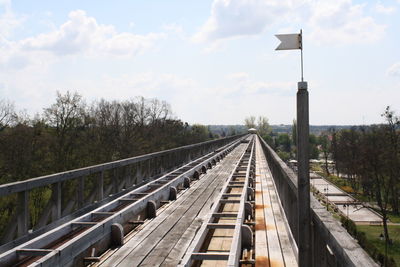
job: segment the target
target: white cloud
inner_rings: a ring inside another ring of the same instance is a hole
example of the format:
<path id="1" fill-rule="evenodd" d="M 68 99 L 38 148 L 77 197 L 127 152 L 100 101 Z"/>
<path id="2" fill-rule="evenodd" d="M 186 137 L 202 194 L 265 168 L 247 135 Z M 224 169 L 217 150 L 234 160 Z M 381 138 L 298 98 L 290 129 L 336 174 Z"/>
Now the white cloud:
<path id="1" fill-rule="evenodd" d="M 240 72 L 236 73 L 233 73 L 226 76 L 228 79 L 236 82 L 243 82 L 248 80 L 249 78 L 249 74 L 245 72 Z"/>
<path id="2" fill-rule="evenodd" d="M 395 7 L 388 7 L 384 6 L 379 0 L 378 4 L 377 2 L 375 6 L 375 11 L 379 13 L 385 14 L 389 14 L 393 13 L 396 9 Z"/>
<path id="3" fill-rule="evenodd" d="M 183 26 L 179 24 L 175 23 L 167 23 L 169 24 L 164 24 L 162 27 L 163 30 L 168 33 L 168 36 L 176 35 L 178 38 L 186 42 L 187 40 L 188 42 L 189 38 L 185 33 Z"/>
<path id="4" fill-rule="evenodd" d="M 111 25 L 103 25 L 98 23 L 95 18 L 88 16 L 83 10 L 77 10 L 69 13 L 69 19 L 59 27 L 53 27 L 50 32 L 41 34 L 17 41 L 12 41 L 5 37 L 4 30 L 7 34 L 13 28 L 11 24 L 6 24 L 10 27 L 0 27 L 0 44 L 0 69 L 20 69 L 30 65 L 39 65 L 43 68 L 48 66 L 66 55 L 75 55 L 93 58 L 110 57 L 133 57 L 146 51 L 155 46 L 156 41 L 165 38 L 166 33 L 152 33 L 141 35 L 125 32 L 117 32 L 115 28 Z M 0 26 L 2 22 L 0 16 Z"/>
<path id="5" fill-rule="evenodd" d="M 236 73 L 233 73 L 226 76 L 227 80 L 233 84 L 217 90 L 212 89 L 213 94 L 221 95 L 221 97 L 228 96 L 237 95 L 238 97 L 248 95 L 277 95 L 284 96 L 288 94 L 288 92 L 293 91 L 296 85 L 292 82 L 267 82 L 254 80 L 248 73 L 244 72 L 240 72 Z"/>
<path id="6" fill-rule="evenodd" d="M 309 25 L 311 26 L 311 39 L 317 43 L 322 44 L 327 44 L 331 43 L 335 44 L 362 43 L 374 42 L 382 38 L 386 27 L 383 25 L 377 24 L 373 18 L 364 15 L 364 5 L 354 5 L 351 0 L 332 0 L 328 1 L 320 1 L 312 6 L 312 15 L 309 21 Z"/>
<path id="7" fill-rule="evenodd" d="M 87 16 L 84 10 L 76 10 L 69 13 L 69 20 L 60 26 L 57 30 L 44 34 L 22 40 L 20 43 L 22 50 L 45 51 L 60 55 L 73 54 L 82 53 L 89 56 L 117 55 L 126 56 L 134 56 L 153 46 L 156 40 L 164 38 L 164 34 L 150 33 L 146 35 L 137 35 L 125 32 L 119 34 L 112 25 L 104 25 L 98 24 L 95 18 Z"/>
<path id="8" fill-rule="evenodd" d="M 285 15 L 288 11 L 289 1 L 280 0 L 282 1 L 274 0 L 267 1 L 261 0 L 214 0 L 211 10 L 211 15 L 202 27 L 198 33 L 194 36 L 194 40 L 199 42 L 206 41 L 214 41 L 229 38 L 242 36 L 255 35 L 262 33 L 268 25 L 272 24 L 281 15 Z"/>
<path id="9" fill-rule="evenodd" d="M 254 35 L 260 35 L 266 30 L 276 25 L 283 27 L 298 25 L 305 25 L 312 40 L 319 44 L 326 43 L 340 44 L 373 42 L 381 38 L 385 31 L 385 26 L 377 23 L 373 17 L 365 15 L 364 10 L 364 5 L 354 4 L 352 0 L 303 0 L 299 1 L 291 0 L 272 1 L 254 0 L 214 0 L 211 10 L 211 15 L 200 29 L 193 37 L 193 41 L 214 43 L 226 39 Z"/>
<path id="10" fill-rule="evenodd" d="M 17 16 L 13 11 L 11 5 L 11 1 L 9 0 L 1 0 L 0 3 L 0 11 L 2 7 L 4 10 L 4 14 L 3 12 L 0 16 L 0 44 L 6 41 L 8 37 L 12 34 L 13 30 L 22 24 L 25 19 L 24 17 Z"/>
<path id="11" fill-rule="evenodd" d="M 387 75 L 392 76 L 396 76 L 400 77 L 400 62 L 398 62 L 394 64 L 387 69 Z"/>

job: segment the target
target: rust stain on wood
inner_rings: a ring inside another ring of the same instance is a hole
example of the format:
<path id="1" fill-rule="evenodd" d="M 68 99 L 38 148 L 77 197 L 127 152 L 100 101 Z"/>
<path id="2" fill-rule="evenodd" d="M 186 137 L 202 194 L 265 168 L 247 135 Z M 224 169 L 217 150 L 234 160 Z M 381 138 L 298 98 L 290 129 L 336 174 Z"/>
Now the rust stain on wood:
<path id="1" fill-rule="evenodd" d="M 284 262 L 280 261 L 281 260 L 277 260 L 269 259 L 270 263 L 270 266 L 273 267 L 283 267 L 285 266 Z"/>
<path id="2" fill-rule="evenodd" d="M 258 267 L 268 267 L 270 266 L 268 258 L 265 256 L 257 256 L 256 259 L 255 266 Z"/>
<path id="3" fill-rule="evenodd" d="M 256 211 L 259 210 L 259 212 L 263 212 L 261 211 L 265 208 L 270 208 L 270 206 L 266 204 L 256 204 L 255 207 Z"/>
<path id="4" fill-rule="evenodd" d="M 273 224 L 266 224 L 265 220 L 263 219 L 265 218 L 256 218 L 255 230 L 275 230 L 276 228 L 277 227 Z"/>
<path id="5" fill-rule="evenodd" d="M 263 218 L 257 218 L 256 221 L 255 228 L 256 232 L 258 230 L 266 230 L 266 227 L 265 222 Z"/>

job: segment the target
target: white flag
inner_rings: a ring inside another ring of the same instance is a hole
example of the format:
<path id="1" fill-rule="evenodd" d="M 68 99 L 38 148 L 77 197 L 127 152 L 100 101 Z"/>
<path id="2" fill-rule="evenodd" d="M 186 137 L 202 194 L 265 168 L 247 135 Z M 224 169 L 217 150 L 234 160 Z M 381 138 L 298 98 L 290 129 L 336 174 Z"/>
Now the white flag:
<path id="1" fill-rule="evenodd" d="M 301 38 L 302 38 L 301 34 L 277 34 L 279 35 L 275 35 L 281 42 L 277 48 L 275 49 L 278 50 L 285 50 L 298 49 L 302 49 L 301 42 L 302 41 Z"/>

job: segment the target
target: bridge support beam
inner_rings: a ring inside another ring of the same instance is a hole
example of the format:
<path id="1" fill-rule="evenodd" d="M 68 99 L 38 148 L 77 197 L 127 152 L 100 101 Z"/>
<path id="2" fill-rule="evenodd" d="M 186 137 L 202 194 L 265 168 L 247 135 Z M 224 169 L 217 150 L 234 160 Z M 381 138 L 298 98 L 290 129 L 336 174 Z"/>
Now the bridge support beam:
<path id="1" fill-rule="evenodd" d="M 298 259 L 299 267 L 307 267 L 312 266 L 311 255 L 311 222 L 310 199 L 310 189 L 309 166 L 309 97 L 307 89 L 307 82 L 298 82 L 297 103 L 297 151 L 298 173 L 298 238 L 297 242 L 298 248 Z"/>

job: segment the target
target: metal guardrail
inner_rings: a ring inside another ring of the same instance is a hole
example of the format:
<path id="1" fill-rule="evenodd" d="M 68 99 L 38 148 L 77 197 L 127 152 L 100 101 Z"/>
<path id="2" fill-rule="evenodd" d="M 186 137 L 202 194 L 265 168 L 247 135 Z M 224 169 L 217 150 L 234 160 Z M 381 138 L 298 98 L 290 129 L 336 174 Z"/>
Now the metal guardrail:
<path id="1" fill-rule="evenodd" d="M 361 266 L 365 267 L 370 266 L 379 266 L 373 260 L 359 245 L 355 239 L 350 236 L 347 232 L 340 224 L 310 193 L 311 203 L 311 219 L 312 223 L 311 230 L 311 235 L 312 262 L 314 267 L 327 266 L 352 266 L 356 267 Z M 281 202 L 285 214 L 292 233 L 297 243 L 298 241 L 298 233 L 302 229 L 298 229 L 297 220 L 298 215 L 297 194 L 297 178 L 293 171 L 286 165 L 265 141 L 260 137 L 261 143 L 273 177 Z"/>
<path id="2" fill-rule="evenodd" d="M 117 242 L 122 243 L 123 235 L 133 229 L 142 218 L 151 218 L 156 216 L 156 209 L 168 201 L 176 199 L 177 191 L 189 187 L 192 179 L 197 179 L 210 168 L 223 158 L 239 144 L 240 140 L 233 142 L 214 152 L 208 154 L 131 191 L 126 193 L 114 200 L 90 212 L 64 224 L 48 232 L 9 250 L 0 255 L 0 266 L 7 265 L 58 266 L 78 266 L 82 265 L 84 254 L 93 249 L 99 252 L 109 247 L 110 243 Z M 92 256 L 85 259 L 89 260 L 96 258 Z"/>
<path id="3" fill-rule="evenodd" d="M 226 266 L 233 267 L 239 266 L 243 248 L 250 249 L 253 247 L 253 233 L 250 227 L 245 224 L 245 220 L 253 216 L 253 209 L 252 204 L 248 201 L 254 201 L 255 158 L 255 146 L 254 137 L 251 137 L 249 144 L 221 191 L 218 197 L 205 221 L 199 230 L 186 255 L 181 262 L 180 267 L 196 266 L 203 261 L 210 260 L 227 261 Z M 213 235 L 214 229 L 233 229 L 232 240 L 229 251 L 223 252 L 207 252 L 207 245 L 210 241 Z M 234 203 L 240 206 L 237 212 L 222 212 L 225 205 Z M 232 223 L 219 222 L 224 219 L 232 220 Z M 235 189 L 240 192 L 230 192 Z M 243 170 L 246 173 L 238 173 Z"/>
<path id="4" fill-rule="evenodd" d="M 131 190 L 157 177 L 194 159 L 220 148 L 245 135 L 239 135 L 185 146 L 177 148 L 116 161 L 49 175 L 12 183 L 0 185 L 0 198 L 15 197 L 16 205 L 13 210 L 9 224 L 1 238 L 1 244 L 5 244 L 0 249 L 2 251 L 32 238 L 50 229 L 65 218 L 70 219 L 73 214 L 79 214 L 79 210 L 87 212 L 90 206 L 95 207 L 117 196 L 127 190 Z M 36 225 L 30 225 L 30 212 L 29 207 L 30 193 L 41 188 L 48 189 L 51 196 L 45 207 L 42 211 Z M 67 195 L 65 189 L 73 187 L 74 192 Z M 45 227 L 51 225 L 52 227 Z"/>

